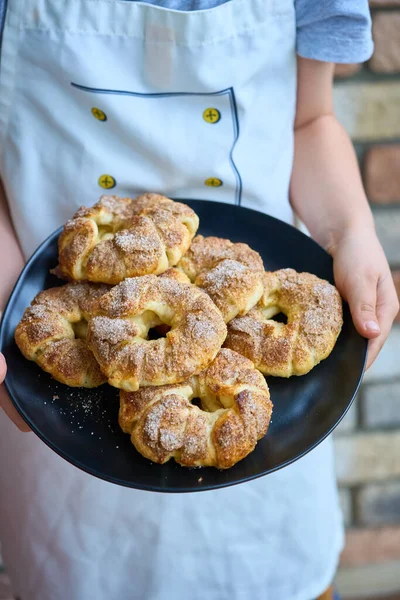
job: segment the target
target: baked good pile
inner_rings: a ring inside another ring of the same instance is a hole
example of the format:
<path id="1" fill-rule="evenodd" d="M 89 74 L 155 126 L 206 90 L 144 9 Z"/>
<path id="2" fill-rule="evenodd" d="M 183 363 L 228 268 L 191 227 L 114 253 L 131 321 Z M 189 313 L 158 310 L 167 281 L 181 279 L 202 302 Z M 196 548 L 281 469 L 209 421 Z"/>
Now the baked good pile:
<path id="1" fill-rule="evenodd" d="M 139 453 L 151 461 L 162 464 L 171 459 L 186 467 L 212 466 L 221 469 L 229 468 L 252 452 L 269 427 L 272 411 L 269 389 L 264 376 L 287 377 L 306 374 L 331 353 L 342 327 L 342 301 L 335 286 L 309 273 L 299 273 L 290 268 L 266 273 L 260 254 L 245 244 L 219 238 L 196 235 L 200 219 L 190 207 L 157 194 L 145 194 L 135 199 L 104 196 L 91 208 L 81 207 L 64 227 L 59 239 L 59 263 L 54 272 L 68 283 L 39 293 L 26 310 L 15 332 L 15 341 L 23 354 L 66 386 L 92 388 L 106 383 L 120 390 L 119 424 Z"/>

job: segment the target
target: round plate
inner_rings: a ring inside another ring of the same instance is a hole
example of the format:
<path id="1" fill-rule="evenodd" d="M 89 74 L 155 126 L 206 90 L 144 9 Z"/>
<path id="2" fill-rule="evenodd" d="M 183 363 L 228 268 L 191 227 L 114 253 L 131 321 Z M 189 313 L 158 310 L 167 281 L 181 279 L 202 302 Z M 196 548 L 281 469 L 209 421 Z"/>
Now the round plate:
<path id="1" fill-rule="evenodd" d="M 284 379 L 269 377 L 268 382 L 274 407 L 272 421 L 267 434 L 258 444 L 254 452 L 229 470 L 221 471 L 214 468 L 190 469 L 181 467 L 172 460 L 164 465 L 153 464 L 136 452 L 129 439 L 118 427 L 118 390 L 105 385 L 93 390 L 70 388 L 55 381 L 34 363 L 26 360 L 19 351 L 14 341 L 14 331 L 25 309 L 39 291 L 62 283 L 48 272 L 57 265 L 57 241 L 61 230 L 57 230 L 43 243 L 28 262 L 15 287 L 3 316 L 0 333 L 0 346 L 7 360 L 8 371 L 5 383 L 10 396 L 19 412 L 35 433 L 59 455 L 85 471 L 113 483 L 141 489 L 168 492 L 188 492 L 224 487 L 256 478 L 286 466 L 316 447 L 337 425 L 350 407 L 361 381 L 366 358 L 367 342 L 355 331 L 347 305 L 344 309 L 344 326 L 332 354 L 305 376 Z M 267 271 L 290 267 L 300 271 L 307 271 L 333 282 L 332 261 L 329 255 L 312 240 L 296 229 L 276 219 L 255 211 L 225 204 L 203 201 L 186 201 L 200 216 L 200 233 L 206 236 L 212 235 L 247 243 L 261 254 Z"/>

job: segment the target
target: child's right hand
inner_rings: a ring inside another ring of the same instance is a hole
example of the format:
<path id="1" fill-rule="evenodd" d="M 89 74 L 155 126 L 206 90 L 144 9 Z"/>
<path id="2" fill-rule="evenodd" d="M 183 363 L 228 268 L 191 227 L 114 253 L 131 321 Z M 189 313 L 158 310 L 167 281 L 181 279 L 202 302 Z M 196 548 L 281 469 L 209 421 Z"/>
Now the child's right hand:
<path id="1" fill-rule="evenodd" d="M 7 415 L 20 430 L 24 432 L 28 432 L 31 430 L 22 418 L 17 411 L 9 398 L 3 385 L 0 385 L 0 405 L 1 407 Z M 0 352 L 0 384 L 3 382 L 6 375 L 7 368 L 6 363 L 4 356 Z"/>

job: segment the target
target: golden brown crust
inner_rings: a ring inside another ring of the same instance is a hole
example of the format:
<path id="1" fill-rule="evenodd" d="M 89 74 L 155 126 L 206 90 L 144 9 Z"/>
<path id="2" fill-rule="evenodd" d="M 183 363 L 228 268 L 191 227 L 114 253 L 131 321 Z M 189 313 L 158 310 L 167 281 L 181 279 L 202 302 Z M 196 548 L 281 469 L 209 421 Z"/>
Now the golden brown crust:
<path id="1" fill-rule="evenodd" d="M 81 207 L 71 220 L 67 222 L 59 239 L 59 263 L 58 272 L 66 279 L 78 281 L 89 281 L 116 284 L 128 277 L 135 277 L 150 273 L 159 274 L 176 264 L 189 247 L 191 241 L 197 230 L 199 222 L 197 215 L 188 206 L 156 194 L 146 194 L 135 199 L 104 196 L 91 208 Z"/>
<path id="2" fill-rule="evenodd" d="M 188 206 L 182 203 L 170 200 L 162 195 L 148 193 L 138 197 L 133 204 L 140 207 L 139 214 L 147 217 L 151 219 L 161 234 L 170 266 L 176 265 L 184 254 L 188 249 L 192 240 L 196 233 L 199 225 L 199 219 L 192 209 Z"/>
<path id="3" fill-rule="evenodd" d="M 253 271 L 238 261 L 227 259 L 219 262 L 215 267 L 208 271 L 204 271 L 195 279 L 195 284 L 203 289 L 212 299 L 221 312 L 225 322 L 227 323 L 237 316 L 247 314 L 257 303 L 260 299 L 263 293 L 262 275 L 258 272 Z"/>
<path id="4" fill-rule="evenodd" d="M 244 315 L 257 304 L 263 292 L 262 275 L 264 271 L 262 259 L 259 254 L 250 248 L 247 244 L 233 243 L 229 240 L 211 236 L 206 238 L 198 234 L 194 239 L 188 251 L 178 264 L 178 268 L 184 272 L 196 285 L 204 289 L 220 310 L 226 323 L 239 315 Z"/>
<path id="5" fill-rule="evenodd" d="M 178 268 L 182 270 L 189 278 L 193 282 L 202 271 L 207 271 L 213 268 L 221 261 L 227 259 L 239 262 L 246 266 L 253 271 L 263 273 L 264 271 L 263 263 L 260 255 L 246 244 L 242 243 L 234 243 L 227 239 L 211 236 L 205 237 L 201 235 L 197 235 L 193 240 L 189 249 L 178 264 Z"/>
<path id="6" fill-rule="evenodd" d="M 264 277 L 264 293 L 258 305 L 245 316 L 236 318 L 229 323 L 227 338 L 224 345 L 242 354 L 252 360 L 258 369 L 265 374 L 283 377 L 305 374 L 331 353 L 342 327 L 342 303 L 338 290 L 332 285 L 310 273 L 298 273 L 292 269 L 284 269 L 274 272 L 266 273 Z M 274 321 L 272 317 L 281 312 L 287 316 L 287 324 Z"/>
<path id="7" fill-rule="evenodd" d="M 46 290 L 38 294 L 26 310 L 22 319 L 15 330 L 15 340 L 23 355 L 28 359 L 34 361 L 44 370 L 48 372 L 58 381 L 72 387 L 95 387 L 105 382 L 105 376 L 101 373 L 100 368 L 86 342 L 86 335 L 87 323 L 94 305 L 110 288 L 107 286 L 83 283 L 77 284 L 70 283 L 63 286 Z"/>
<path id="8" fill-rule="evenodd" d="M 162 274 L 158 276 L 161 278 L 165 278 L 172 279 L 181 283 L 189 284 L 191 283 L 189 278 L 181 271 L 174 267 L 171 267 L 166 271 Z"/>
<path id="9" fill-rule="evenodd" d="M 119 422 L 123 431 L 130 434 L 132 443 L 141 454 L 153 462 L 164 463 L 173 458 L 180 464 L 187 467 L 212 466 L 222 469 L 230 468 L 254 450 L 256 444 L 266 433 L 270 422 L 272 410 L 268 387 L 263 377 L 249 360 L 230 350 L 222 349 L 210 366 L 198 375 L 178 385 L 144 388 L 134 393 L 120 391 L 120 403 Z M 202 409 L 190 402 L 195 398 L 200 398 Z"/>
<path id="10" fill-rule="evenodd" d="M 220 313 L 208 296 L 201 290 L 190 284 L 184 284 L 171 278 L 149 275 L 144 277 L 128 279 L 115 287 L 99 301 L 88 329 L 88 343 L 111 385 L 130 391 L 135 391 L 141 386 L 170 384 L 183 381 L 202 370 L 214 359 L 226 336 L 226 327 Z M 165 338 L 154 340 L 147 340 L 149 330 L 163 323 L 171 327 Z"/>

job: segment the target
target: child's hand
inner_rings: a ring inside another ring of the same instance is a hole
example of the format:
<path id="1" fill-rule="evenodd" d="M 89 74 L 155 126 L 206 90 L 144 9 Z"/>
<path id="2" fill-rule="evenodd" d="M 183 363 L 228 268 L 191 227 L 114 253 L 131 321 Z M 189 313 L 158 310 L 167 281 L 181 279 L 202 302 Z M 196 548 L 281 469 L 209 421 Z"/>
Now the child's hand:
<path id="1" fill-rule="evenodd" d="M 359 333 L 369 339 L 367 368 L 369 368 L 376 358 L 389 334 L 393 321 L 399 310 L 399 303 L 388 263 L 380 243 L 373 228 L 366 228 L 361 230 L 345 232 L 335 247 L 328 248 L 334 259 L 334 272 L 336 285 L 342 296 L 349 304 L 354 323 Z"/>
<path id="2" fill-rule="evenodd" d="M 1 384 L 0 389 L 0 405 L 1 407 L 7 415 L 20 430 L 26 432 L 30 431 L 30 429 L 22 418 L 16 410 L 9 398 L 3 386 Z M 7 367 L 4 357 L 0 352 L 0 384 L 3 382 L 6 375 Z"/>

